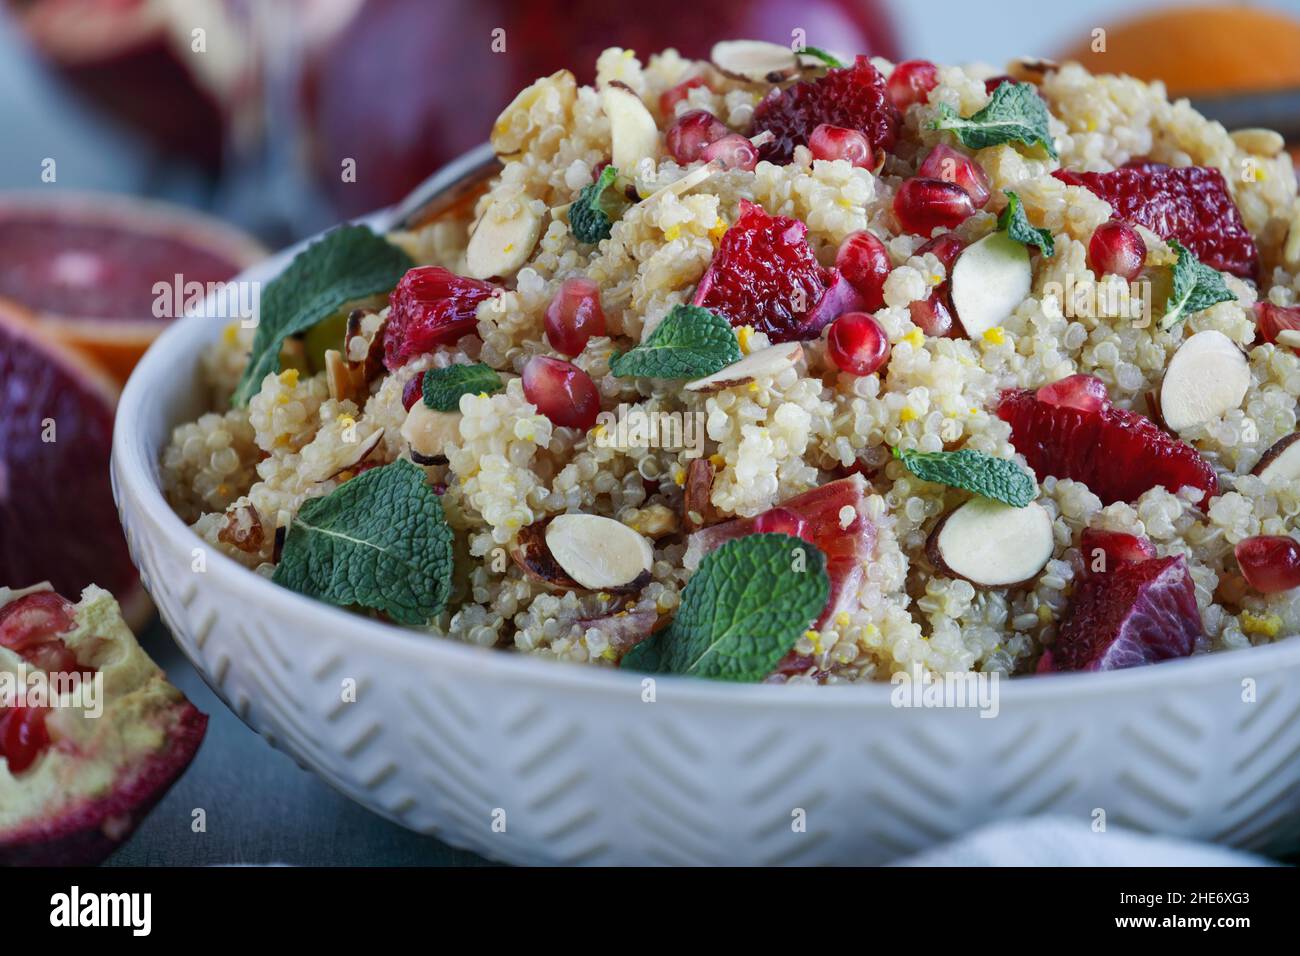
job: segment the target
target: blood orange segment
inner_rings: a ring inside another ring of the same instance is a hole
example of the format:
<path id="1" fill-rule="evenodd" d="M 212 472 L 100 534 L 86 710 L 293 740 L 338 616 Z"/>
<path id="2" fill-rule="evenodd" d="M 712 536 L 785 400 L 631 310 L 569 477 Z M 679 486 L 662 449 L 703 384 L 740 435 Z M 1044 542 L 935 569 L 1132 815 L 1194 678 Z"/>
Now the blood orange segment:
<path id="1" fill-rule="evenodd" d="M 1091 412 L 1039 400 L 1032 389 L 1005 392 L 996 413 L 1012 427 L 1011 442 L 1041 480 L 1049 475 L 1083 482 L 1107 504 L 1118 501 L 1132 502 L 1152 487 L 1162 486 L 1175 493 L 1183 486 L 1194 486 L 1206 492 L 1200 503 L 1203 508 L 1218 491 L 1218 481 L 1214 469 L 1193 447 L 1166 434 L 1142 415 L 1110 406 Z"/>
<path id="2" fill-rule="evenodd" d="M 5 410 L 0 417 L 0 583 L 16 588 L 49 580 L 61 594 L 78 594 L 89 584 L 98 583 L 115 594 L 129 619 L 139 623 L 149 608 L 127 549 L 110 488 L 109 463 L 116 389 L 102 371 L 49 336 L 42 327 L 10 306 L 0 306 L 0 390 Z"/>

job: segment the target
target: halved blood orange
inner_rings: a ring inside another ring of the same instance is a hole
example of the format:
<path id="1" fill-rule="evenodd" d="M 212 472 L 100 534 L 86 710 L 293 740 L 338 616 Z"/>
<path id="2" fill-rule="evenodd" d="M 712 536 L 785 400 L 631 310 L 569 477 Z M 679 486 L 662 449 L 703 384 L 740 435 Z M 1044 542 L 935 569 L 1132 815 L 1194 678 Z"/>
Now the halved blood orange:
<path id="1" fill-rule="evenodd" d="M 149 344 L 184 306 L 186 285 L 223 282 L 267 255 L 265 249 L 250 237 L 210 217 L 169 204 L 115 195 L 61 192 L 55 195 L 22 193 L 0 196 L 0 298 L 10 299 L 34 313 L 46 329 L 70 345 L 85 349 L 121 383 Z M 170 294 L 179 281 L 180 295 Z"/>
<path id="2" fill-rule="evenodd" d="M 20 588 L 48 580 L 60 594 L 76 595 L 93 582 L 114 593 L 131 625 L 142 624 L 151 610 L 129 555 L 110 488 L 109 465 L 114 409 L 118 394 L 115 384 L 103 370 L 50 335 L 40 323 L 11 304 L 0 304 L 0 586 Z"/>

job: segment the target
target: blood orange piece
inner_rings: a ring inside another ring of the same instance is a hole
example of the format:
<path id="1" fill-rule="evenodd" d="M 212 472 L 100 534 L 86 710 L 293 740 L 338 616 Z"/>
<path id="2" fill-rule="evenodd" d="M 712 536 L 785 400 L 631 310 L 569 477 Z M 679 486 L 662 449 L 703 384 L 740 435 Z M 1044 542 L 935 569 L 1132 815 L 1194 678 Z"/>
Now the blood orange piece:
<path id="1" fill-rule="evenodd" d="M 477 305 L 497 291 L 491 284 L 458 275 L 442 267 L 420 266 L 408 270 L 390 296 L 391 308 L 384 335 L 385 366 L 392 370 L 442 344 L 451 344 L 475 330 Z"/>
<path id="2" fill-rule="evenodd" d="M 117 597 L 129 621 L 141 622 L 150 609 L 127 550 L 110 488 L 109 463 L 116 388 L 103 371 L 51 337 L 39 323 L 10 306 L 0 305 L 0 395 L 5 413 L 0 416 L 0 586 L 21 587 L 49 580 L 60 593 L 76 595 L 90 583 L 98 583 Z"/>

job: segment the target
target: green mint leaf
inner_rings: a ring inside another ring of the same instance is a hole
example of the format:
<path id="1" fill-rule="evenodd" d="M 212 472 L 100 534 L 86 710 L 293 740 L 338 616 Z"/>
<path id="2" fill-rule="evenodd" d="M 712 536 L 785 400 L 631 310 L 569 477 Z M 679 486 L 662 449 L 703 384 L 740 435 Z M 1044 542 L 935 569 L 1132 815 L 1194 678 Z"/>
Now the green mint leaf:
<path id="1" fill-rule="evenodd" d="M 610 362 L 611 371 L 617 377 L 646 377 L 664 379 L 689 379 L 708 375 L 740 360 L 742 356 L 735 333 L 727 319 L 706 308 L 690 305 L 679 305 L 674 307 L 644 342 L 625 353 L 615 355 Z"/>
<path id="2" fill-rule="evenodd" d="M 1032 245 L 1037 246 L 1047 257 L 1054 256 L 1054 240 L 1049 230 L 1035 227 L 1029 222 L 1021 201 L 1016 193 L 1005 189 L 1005 194 L 1010 201 L 999 217 L 998 228 L 1006 232 L 1011 239 L 1027 246 Z"/>
<path id="3" fill-rule="evenodd" d="M 291 336 L 302 334 L 349 302 L 391 290 L 414 264 L 406 253 L 364 226 L 346 225 L 333 230 L 298 254 L 287 268 L 262 290 L 259 317 L 250 358 L 231 401 L 242 407 L 259 390 L 266 375 L 280 371 L 279 353 L 284 341 Z"/>
<path id="4" fill-rule="evenodd" d="M 988 498 L 1016 507 L 1025 507 L 1035 498 L 1037 491 L 1036 479 L 1013 461 L 966 449 L 950 452 L 922 452 L 895 448 L 893 452 L 913 474 L 921 479 L 967 490 Z"/>
<path id="5" fill-rule="evenodd" d="M 577 199 L 569 208 L 569 221 L 571 232 L 580 242 L 595 243 L 610 236 L 613 221 L 620 217 L 629 204 L 624 198 L 611 190 L 618 176 L 618 169 L 611 165 L 604 168 L 596 182 L 585 187 L 581 190 Z"/>
<path id="6" fill-rule="evenodd" d="M 1220 302 L 1234 300 L 1235 296 L 1228 288 L 1221 273 L 1200 261 L 1176 240 L 1170 240 L 1169 244 L 1177 254 L 1177 260 L 1173 268 L 1172 288 L 1165 305 L 1165 312 L 1159 323 L 1162 330 L 1169 330 L 1192 314 L 1208 308 Z"/>
<path id="7" fill-rule="evenodd" d="M 431 369 L 425 372 L 422 382 L 422 394 L 425 405 L 437 411 L 450 412 L 458 410 L 460 398 L 466 394 L 494 393 L 505 387 L 497 371 L 483 363 L 453 365 L 447 368 Z"/>
<path id="8" fill-rule="evenodd" d="M 846 64 L 829 52 L 814 46 L 805 46 L 797 52 L 801 55 L 806 55 L 821 61 L 829 68 L 836 69 L 845 67 Z"/>
<path id="9" fill-rule="evenodd" d="M 824 609 L 831 590 L 822 552 L 809 542 L 784 534 L 759 533 L 733 539 L 704 557 L 684 590 L 681 605 L 671 625 L 634 647 L 623 659 L 623 666 L 651 671 L 750 683 L 765 678 Z"/>
<path id="10" fill-rule="evenodd" d="M 439 497 L 428 484 L 423 470 L 409 461 L 399 460 L 391 464 L 368 470 L 348 481 L 327 496 L 305 501 L 290 527 L 272 580 L 294 591 L 339 606 L 359 606 L 377 610 L 403 625 L 424 625 L 444 608 L 451 589 L 453 533 L 445 522 Z"/>
<path id="11" fill-rule="evenodd" d="M 946 104 L 940 104 L 939 115 L 930 125 L 931 129 L 952 131 L 967 148 L 977 149 L 1013 142 L 1019 142 L 1029 146 L 1040 146 L 1054 159 L 1057 155 L 1051 140 L 1048 109 L 1032 84 L 1006 82 L 996 88 L 989 103 L 970 117 L 964 119 Z"/>

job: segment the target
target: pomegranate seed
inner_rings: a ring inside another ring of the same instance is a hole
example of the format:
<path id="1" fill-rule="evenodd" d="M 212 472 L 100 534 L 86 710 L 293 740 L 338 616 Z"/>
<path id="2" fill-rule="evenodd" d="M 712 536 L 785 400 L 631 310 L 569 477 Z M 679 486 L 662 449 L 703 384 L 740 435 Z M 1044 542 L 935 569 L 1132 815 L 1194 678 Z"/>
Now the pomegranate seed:
<path id="1" fill-rule="evenodd" d="M 871 232 L 862 231 L 851 234 L 845 238 L 837 252 L 835 266 L 863 299 L 862 310 L 875 311 L 884 305 L 883 286 L 892 266 L 884 243 Z"/>
<path id="2" fill-rule="evenodd" d="M 599 288 L 596 282 L 584 277 L 573 277 L 564 281 L 547 308 L 544 321 L 546 338 L 552 347 L 563 354 L 575 356 L 582 352 L 590 338 L 606 335 L 606 320 L 600 303 Z"/>
<path id="3" fill-rule="evenodd" d="M 52 592 L 36 592 L 12 602 L 0 610 L 0 645 L 22 656 L 28 663 L 49 673 L 74 673 L 81 669 L 72 651 L 60 637 L 75 626 L 74 606 L 61 596 Z"/>
<path id="4" fill-rule="evenodd" d="M 788 509 L 779 506 L 760 514 L 754 519 L 753 528 L 754 533 L 783 533 L 794 537 L 805 538 L 807 534 L 807 523 L 802 516 Z"/>
<path id="5" fill-rule="evenodd" d="M 402 397 L 402 403 L 405 410 L 409 412 L 416 402 L 422 398 L 423 373 L 420 373 L 408 381 L 403 388 Z"/>
<path id="6" fill-rule="evenodd" d="M 1084 374 L 1075 374 L 1039 388 L 1035 395 L 1037 401 L 1060 408 L 1072 408 L 1089 413 L 1102 411 L 1109 406 L 1108 388 L 1099 378 Z"/>
<path id="7" fill-rule="evenodd" d="M 974 213 L 975 207 L 969 194 L 957 184 L 936 179 L 912 178 L 903 183 L 894 199 L 894 212 L 903 230 L 913 234 L 928 236 L 937 228 L 953 229 Z"/>
<path id="8" fill-rule="evenodd" d="M 916 255 L 921 256 L 927 253 L 932 253 L 944 265 L 948 278 L 950 278 L 955 261 L 965 247 L 965 243 L 953 233 L 944 233 L 928 241 L 916 250 Z"/>
<path id="9" fill-rule="evenodd" d="M 926 299 L 913 301 L 909 307 L 912 322 L 927 336 L 936 337 L 956 337 L 956 326 L 948 297 L 949 286 L 946 282 L 935 288 Z"/>
<path id="10" fill-rule="evenodd" d="M 870 314 L 863 312 L 850 312 L 841 316 L 831 324 L 828 336 L 828 354 L 836 366 L 846 372 L 860 376 L 872 375 L 886 363 L 890 350 L 889 340 L 879 322 Z"/>
<path id="11" fill-rule="evenodd" d="M 1251 587 L 1262 593 L 1274 593 L 1289 590 L 1300 585 L 1300 543 L 1288 536 L 1281 535 L 1247 537 L 1235 546 L 1235 555 L 1242 573 Z"/>
<path id="12" fill-rule="evenodd" d="M 728 133 L 705 146 L 699 157 L 706 162 L 721 161 L 725 168 L 751 171 L 756 167 L 758 160 L 758 150 L 748 138 L 738 133 Z"/>
<path id="13" fill-rule="evenodd" d="M 1130 282 L 1136 279 L 1143 268 L 1147 251 L 1145 243 L 1139 233 L 1129 224 L 1116 220 L 1111 220 L 1095 228 L 1088 247 L 1088 264 L 1096 275 L 1115 274 Z"/>
<path id="14" fill-rule="evenodd" d="M 523 369 L 522 380 L 525 397 L 544 415 L 556 425 L 587 430 L 595 424 L 600 410 L 599 395 L 594 382 L 586 372 L 569 362 L 546 356 L 534 356 Z"/>
<path id="15" fill-rule="evenodd" d="M 820 124 L 813 131 L 809 138 L 808 146 L 814 158 L 827 161 L 846 160 L 853 166 L 869 169 L 873 169 L 875 165 L 875 158 L 870 142 L 861 132 L 829 124 Z"/>
<path id="16" fill-rule="evenodd" d="M 705 147 L 728 134 L 729 130 L 718 118 L 706 110 L 691 110 L 677 118 L 667 131 L 665 137 L 667 149 L 678 163 L 683 165 L 694 162 L 700 159 Z"/>
<path id="17" fill-rule="evenodd" d="M 1300 331 L 1300 307 L 1288 307 L 1278 306 L 1266 301 L 1260 301 L 1255 304 L 1255 310 L 1258 338 L 1267 343 L 1276 344 L 1278 333 L 1285 330 Z"/>
<path id="18" fill-rule="evenodd" d="M 934 63 L 926 60 L 910 60 L 898 63 L 888 81 L 887 88 L 890 98 L 897 109 L 904 110 L 915 103 L 926 101 L 928 93 L 939 83 L 938 70 Z"/>
<path id="19" fill-rule="evenodd" d="M 1142 561 L 1156 556 L 1156 549 L 1147 538 L 1131 534 L 1087 528 L 1082 533 L 1080 546 L 1084 562 L 1085 573 L 1104 573 L 1124 563 Z"/>
<path id="20" fill-rule="evenodd" d="M 16 775 L 28 769 L 49 745 L 50 740 L 45 721 L 48 710 L 42 707 L 12 707 L 0 710 L 0 757 L 6 761 L 10 773 Z"/>
<path id="21" fill-rule="evenodd" d="M 982 166 L 971 157 L 947 145 L 941 144 L 931 150 L 918 170 L 918 177 L 940 180 L 960 186 L 970 197 L 975 209 L 985 207 L 990 196 L 990 185 L 988 177 Z"/>
<path id="22" fill-rule="evenodd" d="M 698 76 L 687 79 L 661 94 L 659 100 L 660 113 L 666 118 L 673 117 L 676 104 L 687 98 L 690 90 L 696 88 L 705 86 L 705 81 L 703 77 Z"/>

